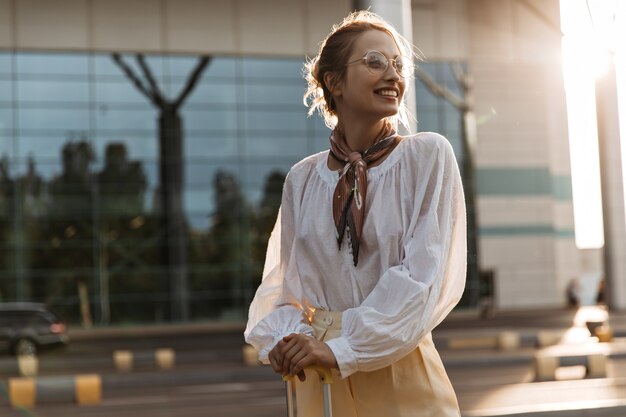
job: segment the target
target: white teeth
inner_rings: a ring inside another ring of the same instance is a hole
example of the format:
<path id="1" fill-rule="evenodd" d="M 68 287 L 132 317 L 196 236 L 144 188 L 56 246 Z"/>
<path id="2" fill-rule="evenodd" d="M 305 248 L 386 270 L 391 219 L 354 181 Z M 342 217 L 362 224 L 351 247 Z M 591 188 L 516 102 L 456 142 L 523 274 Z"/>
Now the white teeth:
<path id="1" fill-rule="evenodd" d="M 397 97 L 398 95 L 396 91 L 392 90 L 381 90 L 377 93 L 384 96 L 386 96 Z"/>

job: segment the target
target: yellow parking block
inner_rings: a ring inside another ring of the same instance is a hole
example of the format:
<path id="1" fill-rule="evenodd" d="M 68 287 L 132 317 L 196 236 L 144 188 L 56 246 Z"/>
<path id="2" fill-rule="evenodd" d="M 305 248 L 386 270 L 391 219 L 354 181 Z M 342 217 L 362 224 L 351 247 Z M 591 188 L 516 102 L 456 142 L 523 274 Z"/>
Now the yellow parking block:
<path id="1" fill-rule="evenodd" d="M 165 370 L 170 370 L 174 368 L 175 362 L 175 354 L 173 349 L 169 348 L 164 348 L 155 350 L 155 360 L 158 368 Z"/>
<path id="2" fill-rule="evenodd" d="M 20 378 L 9 378 L 9 394 L 10 404 L 14 407 L 23 407 L 30 408 L 35 405 L 36 388 L 34 379 L 29 377 L 24 377 Z"/>
<path id="3" fill-rule="evenodd" d="M 75 395 L 76 403 L 80 405 L 93 405 L 100 404 L 102 400 L 102 386 L 101 377 L 96 374 L 90 374 L 86 375 L 77 375 L 75 378 Z"/>

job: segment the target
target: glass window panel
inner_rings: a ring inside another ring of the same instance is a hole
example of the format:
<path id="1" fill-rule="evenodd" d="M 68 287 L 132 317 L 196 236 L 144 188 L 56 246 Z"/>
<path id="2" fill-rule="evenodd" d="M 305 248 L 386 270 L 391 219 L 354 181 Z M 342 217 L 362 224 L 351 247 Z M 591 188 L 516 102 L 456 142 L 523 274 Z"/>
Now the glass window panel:
<path id="1" fill-rule="evenodd" d="M 247 58 L 242 58 L 243 74 L 244 78 L 257 78 L 290 79 L 302 79 L 303 60 L 298 59 L 279 59 Z"/>
<path id="2" fill-rule="evenodd" d="M 0 128 L 0 158 L 7 157 L 11 158 L 14 157 L 14 142 L 12 137 L 2 135 L 1 131 L 2 131 Z"/>
<path id="3" fill-rule="evenodd" d="M 12 81 L 10 80 L 4 79 L 6 80 L 0 79 L 0 103 L 6 103 L 10 104 L 13 100 Z"/>
<path id="4" fill-rule="evenodd" d="M 52 108 L 48 109 L 26 108 L 20 108 L 18 114 L 18 129 L 46 130 L 53 129 L 68 131 L 85 131 L 89 129 L 89 109 L 66 109 Z"/>
<path id="5" fill-rule="evenodd" d="M 132 163 L 138 163 L 140 171 L 145 181 L 146 189 L 145 191 L 147 207 L 152 205 L 152 200 L 155 195 L 156 197 L 157 188 L 159 184 L 159 165 L 158 160 L 150 158 L 151 159 L 137 159 L 133 158 Z M 104 168 L 104 157 L 96 164 L 94 164 L 94 170 L 101 172 Z"/>
<path id="6" fill-rule="evenodd" d="M 200 188 L 186 189 L 184 192 L 184 205 L 186 213 L 192 213 L 196 215 L 204 212 L 207 217 L 213 211 L 214 207 L 213 194 L 209 190 L 209 188 L 213 188 L 208 186 L 205 188 Z"/>
<path id="7" fill-rule="evenodd" d="M 185 101 L 185 105 L 200 104 L 224 104 L 233 105 L 237 103 L 237 84 L 233 81 L 215 80 L 212 80 L 197 84 L 192 92 Z M 184 83 L 176 81 L 169 84 L 170 97 L 178 97 L 184 87 Z"/>
<path id="8" fill-rule="evenodd" d="M 457 113 L 447 113 L 445 116 L 445 122 L 443 126 L 443 130 L 449 135 L 452 134 L 456 134 L 461 131 L 461 115 Z"/>
<path id="9" fill-rule="evenodd" d="M 98 196 L 98 211 L 102 217 L 115 217 L 116 220 L 120 220 L 120 217 L 136 216 L 146 212 L 143 195 L 131 190 L 136 185 L 132 183 L 120 183 L 118 184 L 108 184 L 108 187 L 117 187 L 120 191 L 116 192 L 108 192 L 103 189 L 102 185 L 100 185 Z M 130 191 L 121 191 L 123 189 Z"/>
<path id="10" fill-rule="evenodd" d="M 317 111 L 312 114 L 309 117 L 307 113 L 307 123 L 311 124 L 313 130 L 316 135 L 328 136 L 330 133 L 330 131 L 321 115 Z"/>
<path id="11" fill-rule="evenodd" d="M 418 105 L 418 131 L 438 131 L 440 127 L 439 124 L 439 115 L 436 111 L 430 110 L 420 110 Z"/>
<path id="12" fill-rule="evenodd" d="M 199 185 L 211 185 L 206 189 L 211 189 L 215 184 L 218 175 L 224 175 L 230 184 L 238 184 L 239 167 L 237 163 L 228 163 L 216 164 L 200 159 L 193 160 L 187 160 L 184 166 L 185 172 L 185 186 L 195 188 Z"/>
<path id="13" fill-rule="evenodd" d="M 456 107 L 446 100 L 442 99 L 440 99 L 441 106 L 440 108 L 443 113 L 443 117 L 447 119 L 452 123 L 456 120 L 460 120 L 459 117 L 459 111 Z"/>
<path id="14" fill-rule="evenodd" d="M 187 221 L 190 227 L 195 231 L 207 231 L 212 227 L 211 217 L 207 214 L 189 214 L 187 217 Z"/>
<path id="15" fill-rule="evenodd" d="M 97 80 L 95 84 L 95 94 L 99 109 L 105 109 L 118 103 L 128 103 L 137 104 L 139 108 L 153 108 L 148 98 L 141 93 L 129 80 L 107 81 Z"/>
<path id="16" fill-rule="evenodd" d="M 92 56 L 95 75 L 108 77 L 113 76 L 128 79 L 121 67 L 114 61 L 111 54 L 98 54 Z M 153 75 L 158 82 L 162 82 L 164 73 L 164 57 L 160 56 L 145 56 L 147 65 Z M 137 62 L 135 54 L 122 54 L 122 60 L 127 66 L 131 68 L 135 75 L 144 80 L 143 72 Z"/>
<path id="17" fill-rule="evenodd" d="M 2 132 L 7 133 L 13 129 L 13 108 L 0 107 L 0 135 Z"/>
<path id="18" fill-rule="evenodd" d="M 233 164 L 227 165 L 213 165 L 207 164 L 201 167 L 196 164 L 188 168 L 193 173 L 197 168 L 207 177 L 208 183 L 200 186 L 196 185 L 191 186 L 187 186 L 184 195 L 186 213 L 190 216 L 205 216 L 209 224 L 213 225 L 220 217 L 219 207 L 221 207 L 221 216 L 231 217 L 237 214 L 240 208 L 247 207 L 247 203 L 250 201 L 244 193 L 238 173 L 237 165 Z"/>
<path id="19" fill-rule="evenodd" d="M 63 149 L 64 145 L 75 140 L 73 137 L 65 135 L 55 135 L 51 134 L 43 135 L 27 135 L 21 134 L 17 144 L 17 158 L 24 159 L 32 155 L 37 160 L 54 160 L 61 161 L 62 159 Z"/>
<path id="20" fill-rule="evenodd" d="M 89 71 L 88 66 L 88 61 L 89 55 L 85 54 L 42 53 L 28 53 L 24 52 L 15 54 L 18 75 L 61 75 L 65 76 L 72 75 L 87 75 Z"/>
<path id="21" fill-rule="evenodd" d="M 329 139 L 330 138 L 317 135 L 314 139 L 312 144 L 312 148 L 310 152 L 311 154 L 314 153 L 324 151 L 329 149 Z"/>
<path id="22" fill-rule="evenodd" d="M 110 135 L 99 133 L 94 139 L 94 147 L 99 161 L 104 161 L 107 147 L 113 144 L 122 144 L 126 152 L 127 160 L 131 161 L 135 161 L 139 159 L 154 159 L 158 158 L 158 151 L 159 147 L 158 140 L 154 135 L 150 136 L 136 136 L 129 134 L 116 134 Z"/>
<path id="23" fill-rule="evenodd" d="M 0 51 L 0 74 L 11 74 L 12 72 L 12 53 L 1 53 Z"/>
<path id="24" fill-rule="evenodd" d="M 286 159 L 270 163 L 252 163 L 246 164 L 243 174 L 245 180 L 243 184 L 243 189 L 245 193 L 246 199 L 250 204 L 257 205 L 261 202 L 267 181 L 271 178 L 272 174 L 276 172 L 286 175 L 289 170 L 298 159 L 294 158 L 295 159 Z"/>
<path id="25" fill-rule="evenodd" d="M 417 79 L 416 84 L 416 99 L 418 108 L 421 106 L 433 107 L 437 106 L 438 101 L 439 99 L 427 89 L 425 85 Z"/>
<path id="26" fill-rule="evenodd" d="M 237 58 L 218 57 L 214 57 L 205 68 L 201 80 L 201 82 L 214 77 L 234 77 L 236 73 L 236 64 Z M 171 56 L 167 58 L 169 74 L 173 77 L 187 78 L 195 68 L 200 58 L 193 56 L 181 57 L 175 56 Z"/>
<path id="27" fill-rule="evenodd" d="M 146 177 L 147 183 L 149 188 L 153 190 L 149 191 L 155 196 L 157 192 L 157 188 L 159 184 L 159 165 L 158 161 L 154 160 L 142 160 L 141 162 L 144 173 Z"/>
<path id="28" fill-rule="evenodd" d="M 17 99 L 21 101 L 27 101 L 45 103 L 57 103 L 70 102 L 87 103 L 89 100 L 89 85 L 87 81 L 71 81 L 51 80 L 47 81 L 25 80 L 19 80 L 17 83 Z"/>
<path id="29" fill-rule="evenodd" d="M 448 134 L 447 138 L 450 142 L 453 148 L 457 160 L 461 160 L 463 156 L 463 153 L 462 144 L 459 136 L 449 135 Z"/>
<path id="30" fill-rule="evenodd" d="M 437 63 L 427 62 L 421 62 L 423 63 L 419 63 L 419 67 L 430 75 L 431 77 L 436 78 L 438 64 Z"/>
<path id="31" fill-rule="evenodd" d="M 183 125 L 185 130 L 202 130 L 206 131 L 213 130 L 235 130 L 237 127 L 237 112 L 233 110 L 207 110 L 185 109 L 182 114 L 183 120 Z"/>
<path id="32" fill-rule="evenodd" d="M 250 85 L 249 84 L 244 86 L 244 99 L 246 104 L 261 104 L 268 105 L 275 104 L 290 105 L 295 107 L 293 108 L 302 108 L 303 112 L 307 111 L 302 105 L 302 96 L 304 92 L 304 86 L 295 84 L 275 85 L 260 84 Z"/>
<path id="33" fill-rule="evenodd" d="M 131 130 L 136 131 L 136 130 L 156 133 L 158 120 L 157 111 L 150 109 L 143 110 L 137 109 L 130 109 L 124 110 L 111 107 L 105 110 L 99 110 L 96 114 L 96 125 L 98 129 Z"/>
<path id="34" fill-rule="evenodd" d="M 452 69 L 452 62 L 448 63 L 441 63 L 441 69 L 442 81 L 445 86 L 455 94 L 460 97 L 462 96 L 462 92 L 456 80 L 456 78 Z"/>
<path id="35" fill-rule="evenodd" d="M 185 158 L 202 157 L 219 158 L 230 157 L 235 158 L 238 154 L 238 141 L 234 133 L 225 133 L 223 134 L 208 135 L 192 134 L 194 135 L 187 134 L 185 139 L 184 148 Z"/>
<path id="36" fill-rule="evenodd" d="M 296 131 L 304 137 L 306 134 L 306 113 L 302 111 L 297 111 L 289 112 L 278 110 L 250 110 L 245 112 L 244 123 L 245 129 L 250 130 L 283 131 Z"/>
<path id="37" fill-rule="evenodd" d="M 306 135 L 296 135 L 282 136 L 262 134 L 248 133 L 244 139 L 244 155 L 248 157 L 290 157 L 301 158 L 307 155 L 308 151 L 308 145 Z"/>
<path id="38" fill-rule="evenodd" d="M 35 173 L 45 181 L 51 183 L 62 180 L 63 184 L 62 188 L 70 191 L 67 192 L 82 192 L 85 186 L 90 187 L 90 179 L 88 180 L 74 176 L 69 179 L 60 179 L 65 170 L 60 156 L 58 159 L 53 159 L 49 158 L 43 159 L 35 159 L 33 168 Z M 15 164 L 18 176 L 23 176 L 27 174 L 30 168 L 29 163 L 25 160 L 21 160 Z M 87 169 L 87 175 L 96 172 L 95 166 L 92 164 Z"/>

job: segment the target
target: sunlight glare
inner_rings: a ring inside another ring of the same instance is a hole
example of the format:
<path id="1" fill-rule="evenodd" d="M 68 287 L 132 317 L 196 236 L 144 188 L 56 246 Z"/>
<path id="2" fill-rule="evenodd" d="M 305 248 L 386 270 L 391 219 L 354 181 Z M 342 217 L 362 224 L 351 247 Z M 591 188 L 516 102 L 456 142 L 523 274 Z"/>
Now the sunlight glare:
<path id="1" fill-rule="evenodd" d="M 567 107 L 574 211 L 575 235 L 576 246 L 581 249 L 595 249 L 604 247 L 604 237 L 600 169 L 600 161 L 597 131 L 595 87 L 595 79 L 608 70 L 610 61 L 607 60 L 607 45 L 612 47 L 616 42 L 608 43 L 607 39 L 613 39 L 616 34 L 613 18 L 616 3 L 608 1 L 599 2 L 580 0 L 561 0 L 560 6 L 562 30 L 564 34 L 562 41 L 563 51 L 563 68 Z"/>

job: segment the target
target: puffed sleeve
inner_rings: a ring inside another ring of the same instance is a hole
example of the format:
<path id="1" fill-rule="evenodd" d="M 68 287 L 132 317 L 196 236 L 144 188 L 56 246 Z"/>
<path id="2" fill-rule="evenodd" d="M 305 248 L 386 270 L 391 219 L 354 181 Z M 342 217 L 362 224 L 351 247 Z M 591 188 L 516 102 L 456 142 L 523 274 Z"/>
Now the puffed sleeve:
<path id="1" fill-rule="evenodd" d="M 390 365 L 416 348 L 420 340 L 442 321 L 460 299 L 464 289 L 466 272 L 466 216 L 463 190 L 457 164 L 451 147 L 445 139 L 439 136 L 431 153 L 419 160 L 420 168 L 415 167 L 415 172 L 426 178 L 417 181 L 413 190 L 403 190 L 415 193 L 416 204 L 404 243 L 404 258 L 400 264 L 385 271 L 372 291 L 359 306 L 345 311 L 342 318 L 342 336 L 326 342 L 336 355 L 342 378 L 346 377 L 357 371 L 371 371 Z"/>
<path id="2" fill-rule="evenodd" d="M 268 363 L 268 354 L 280 339 L 292 333 L 313 334 L 311 326 L 303 321 L 303 309 L 290 291 L 286 291 L 285 279 L 287 272 L 288 263 L 291 256 L 294 242 L 294 219 L 295 205 L 290 175 L 288 175 L 284 185 L 281 206 L 276 223 L 269 239 L 264 268 L 262 281 L 250 306 L 247 325 L 244 335 L 246 342 L 254 346 L 259 353 L 259 359 L 264 363 Z M 299 282 L 295 278 L 292 282 Z"/>

